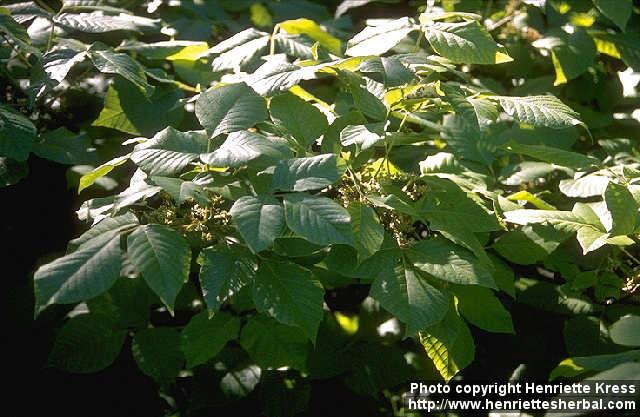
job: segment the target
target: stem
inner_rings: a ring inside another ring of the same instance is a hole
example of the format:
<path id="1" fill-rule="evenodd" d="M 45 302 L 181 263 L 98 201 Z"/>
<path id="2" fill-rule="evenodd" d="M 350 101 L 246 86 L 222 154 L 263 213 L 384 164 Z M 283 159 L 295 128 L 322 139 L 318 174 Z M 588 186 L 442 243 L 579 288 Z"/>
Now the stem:
<path id="1" fill-rule="evenodd" d="M 361 189 L 360 185 L 351 168 L 347 166 L 347 172 L 354 185 L 354 187 L 362 199 L 365 197 Z"/>
<path id="2" fill-rule="evenodd" d="M 640 260 L 639 260 L 625 249 L 624 247 L 619 247 L 620 250 L 625 254 L 638 265 L 640 265 Z"/>
<path id="3" fill-rule="evenodd" d="M 275 53 L 275 36 L 278 32 L 280 28 L 279 24 L 276 24 L 274 27 L 272 34 L 270 38 L 270 48 L 269 55 L 274 55 Z"/>
<path id="4" fill-rule="evenodd" d="M 606 167 L 607 172 L 611 173 L 611 174 L 621 182 L 621 185 L 623 185 L 627 186 L 629 183 L 627 179 L 623 176 L 618 175 L 617 173 L 613 171 L 610 167 Z"/>
<path id="5" fill-rule="evenodd" d="M 418 36 L 418 37 L 415 44 L 415 52 L 419 52 L 420 50 L 420 43 L 424 35 L 424 33 L 421 29 Z"/>
<path id="6" fill-rule="evenodd" d="M 53 40 L 55 33 L 55 24 L 53 19 L 54 18 L 50 19 L 51 27 L 48 38 L 47 42 L 46 51 L 48 52 L 51 48 L 53 41 Z"/>

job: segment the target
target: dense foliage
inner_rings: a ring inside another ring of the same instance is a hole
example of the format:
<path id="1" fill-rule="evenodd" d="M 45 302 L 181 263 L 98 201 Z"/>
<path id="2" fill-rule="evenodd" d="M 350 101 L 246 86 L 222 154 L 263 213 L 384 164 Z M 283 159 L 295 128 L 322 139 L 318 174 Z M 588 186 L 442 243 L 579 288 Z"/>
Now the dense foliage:
<path id="1" fill-rule="evenodd" d="M 67 180 L 84 201 L 77 212 L 87 231 L 68 243 L 67 254 L 40 266 L 34 273 L 35 314 L 64 317 L 49 357 L 49 365 L 71 372 L 101 372 L 129 349 L 141 372 L 156 380 L 168 412 L 187 416 L 259 398 L 261 411 L 268 416 L 293 416 L 326 399 L 313 397 L 322 381 L 347 387 L 369 415 L 400 415 L 406 381 L 490 376 L 477 369 L 498 369 L 492 377 L 582 379 L 603 372 L 609 379 L 640 378 L 640 253 L 638 249 L 640 193 L 640 99 L 633 83 L 640 68 L 640 6 L 629 0 L 538 0 L 394 2 L 346 1 L 339 4 L 306 1 L 74 0 L 13 3 L 0 7 L 0 182 L 9 187 L 28 176 L 28 160 L 43 158 L 69 166 Z M 549 356 L 540 368 L 524 370 L 516 352 L 478 365 L 473 358 L 488 358 L 483 340 L 492 341 L 490 333 L 512 334 L 521 351 L 536 356 L 544 336 L 564 339 L 562 357 Z M 539 330 L 534 322 L 548 320 L 556 330 Z M 366 21 L 368 7 L 384 14 Z"/>

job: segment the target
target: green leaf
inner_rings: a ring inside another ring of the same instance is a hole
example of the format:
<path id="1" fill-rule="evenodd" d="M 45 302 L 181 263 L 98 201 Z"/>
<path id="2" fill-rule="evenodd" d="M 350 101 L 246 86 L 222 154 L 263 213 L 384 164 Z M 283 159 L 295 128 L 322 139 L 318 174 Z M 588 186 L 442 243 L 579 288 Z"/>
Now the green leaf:
<path id="1" fill-rule="evenodd" d="M 532 224 L 523 227 L 517 230 L 510 231 L 500 236 L 493 245 L 493 248 L 503 257 L 511 262 L 522 265 L 529 265 L 534 264 L 545 259 L 568 237 L 566 233 L 542 225 Z"/>
<path id="2" fill-rule="evenodd" d="M 259 3 L 253 3 L 250 7 L 251 20 L 256 26 L 261 27 L 268 27 L 273 24 L 271 15 L 268 9 L 263 5 Z"/>
<path id="3" fill-rule="evenodd" d="M 515 298 L 515 289 L 514 282 L 515 274 L 512 268 L 496 256 L 490 255 L 490 259 L 494 268 L 493 277 L 496 284 L 500 290 L 507 294 L 512 298 Z"/>
<path id="4" fill-rule="evenodd" d="M 307 338 L 315 343 L 316 336 L 319 324 L 322 319 L 322 308 L 324 292 L 319 282 L 312 280 L 310 272 L 293 263 L 282 263 L 270 261 L 263 261 L 260 266 L 256 275 L 253 287 L 253 301 L 258 311 L 270 315 L 283 324 L 299 327 Z"/>
<path id="5" fill-rule="evenodd" d="M 315 244 L 323 245 L 343 243 L 354 245 L 349 213 L 341 206 L 329 198 L 313 196 L 302 193 L 285 195 L 284 203 L 286 223 L 291 230 Z"/>
<path id="6" fill-rule="evenodd" d="M 570 378 L 592 371 L 604 371 L 615 367 L 622 364 L 633 362 L 640 362 L 640 350 L 631 350 L 620 353 L 568 358 L 564 360 L 555 368 L 551 372 L 549 380 L 553 380 L 559 377 L 566 377 Z"/>
<path id="7" fill-rule="evenodd" d="M 324 188 L 337 182 L 340 178 L 340 173 L 338 170 L 336 156 L 333 154 L 324 154 L 312 157 L 291 159 L 282 161 L 277 164 L 273 174 L 271 187 L 275 190 L 286 191 L 306 191 Z"/>
<path id="8" fill-rule="evenodd" d="M 374 210 L 370 207 L 359 202 L 352 202 L 347 209 L 351 217 L 351 221 L 355 245 L 359 258 L 361 261 L 370 257 L 379 250 L 384 239 L 384 229 L 379 220 Z"/>
<path id="9" fill-rule="evenodd" d="M 135 277 L 123 277 L 121 276 L 109 290 L 98 297 L 88 301 L 87 305 L 91 314 L 95 314 L 108 317 L 114 326 L 123 329 L 139 329 L 146 328 L 149 324 L 152 306 L 158 301 L 154 294 L 153 295 L 144 281 Z"/>
<path id="10" fill-rule="evenodd" d="M 229 248 L 223 246 L 219 247 L 212 247 L 204 249 L 198 258 L 198 262 L 201 266 L 199 277 L 203 295 L 205 301 L 209 310 L 210 314 L 219 310 L 222 304 L 230 299 L 253 280 L 255 266 L 249 254 L 242 251 L 235 246 Z"/>
<path id="11" fill-rule="evenodd" d="M 565 195 L 569 197 L 579 197 L 583 198 L 588 197 L 599 196 L 604 193 L 611 179 L 612 178 L 594 174 L 593 174 L 580 177 L 576 179 L 564 179 L 559 182 L 559 190 Z"/>
<path id="12" fill-rule="evenodd" d="M 41 141 L 34 143 L 33 148 L 33 152 L 38 156 L 58 163 L 67 165 L 84 164 L 92 162 L 93 158 L 88 150 L 91 146 L 90 138 L 84 134 L 75 134 L 63 127 L 42 133 L 40 137 Z"/>
<path id="13" fill-rule="evenodd" d="M 89 13 L 61 13 L 54 17 L 54 22 L 58 25 L 70 29 L 87 33 L 103 33 L 117 31 L 132 31 L 141 32 L 157 30 L 159 21 L 137 16 L 122 13 L 116 16 L 105 14 L 99 11 Z"/>
<path id="14" fill-rule="evenodd" d="M 473 285 L 471 286 L 456 286 L 453 291 L 458 301 L 458 308 L 460 313 L 467 321 L 484 330 L 497 333 L 515 333 L 510 313 L 504 307 L 490 289 Z"/>
<path id="15" fill-rule="evenodd" d="M 188 200 L 192 199 L 199 204 L 203 206 L 208 205 L 210 201 L 209 197 L 205 194 L 204 188 L 200 185 L 192 181 L 187 181 L 177 178 L 153 176 L 149 180 L 154 184 L 159 186 L 179 205 L 181 205 Z"/>
<path id="16" fill-rule="evenodd" d="M 363 114 L 372 119 L 377 120 L 385 120 L 387 117 L 388 110 L 383 102 L 366 88 L 366 83 L 363 87 L 364 79 L 351 71 L 343 70 L 339 70 L 338 73 L 340 78 L 344 81 L 352 95 L 356 108 L 360 110 Z"/>
<path id="17" fill-rule="evenodd" d="M 252 250 L 256 253 L 269 248 L 273 245 L 274 239 L 281 234 L 284 228 L 284 211 L 281 203 L 276 199 L 270 196 L 263 195 L 259 196 L 246 196 L 242 197 L 236 201 L 230 211 L 230 213 L 241 235 Z"/>
<path id="18" fill-rule="evenodd" d="M 122 256 L 120 246 L 120 238 L 117 232 L 103 234 L 86 242 L 74 252 L 41 267 L 34 273 L 34 288 L 36 304 L 35 313 L 39 314 L 48 304 L 71 304 L 90 299 L 108 290 L 115 282 L 120 275 L 120 270 L 122 263 Z"/>
<path id="19" fill-rule="evenodd" d="M 10 158 L 0 157 L 0 188 L 8 186 L 15 184 L 28 175 L 28 164 L 24 161 L 16 161 Z"/>
<path id="20" fill-rule="evenodd" d="M 596 158 L 578 153 L 564 150 L 543 145 L 525 145 L 513 142 L 511 142 L 503 148 L 512 153 L 520 154 L 528 156 L 545 162 L 563 166 L 577 170 L 590 168 L 594 166 L 601 166 L 601 161 Z"/>
<path id="21" fill-rule="evenodd" d="M 137 226 L 139 222 L 136 216 L 131 211 L 118 216 L 112 217 L 108 217 L 95 224 L 87 231 L 77 238 L 70 241 L 68 245 L 70 251 L 74 251 L 87 242 L 95 238 L 97 238 L 109 232 L 119 232 L 125 229 Z"/>
<path id="22" fill-rule="evenodd" d="M 194 61 L 197 57 L 209 48 L 206 42 L 179 40 L 163 41 L 151 43 L 147 43 L 136 41 L 125 40 L 122 44 L 117 47 L 117 51 L 132 51 L 150 60 L 162 60 L 166 59 L 171 61 L 180 60 Z"/>
<path id="23" fill-rule="evenodd" d="M 598 373 L 583 380 L 587 383 L 592 383 L 600 381 L 629 381 L 633 383 L 640 380 L 640 363 L 629 362 L 627 363 L 619 364 L 612 368 Z"/>
<path id="24" fill-rule="evenodd" d="M 182 119 L 184 112 L 180 99 L 184 98 L 182 92 L 175 87 L 157 86 L 152 97 L 147 97 L 137 89 L 131 88 L 129 83 L 120 77 L 116 77 L 113 84 L 107 91 L 105 98 L 104 106 L 97 119 L 93 122 L 93 126 L 106 127 L 134 135 L 151 135 L 168 126 L 177 126 Z"/>
<path id="25" fill-rule="evenodd" d="M 36 139 L 37 131 L 34 125 L 28 118 L 5 105 L 0 105 L 0 155 L 19 161 L 25 161 L 31 151 L 33 142 Z"/>
<path id="26" fill-rule="evenodd" d="M 560 287 L 552 284 L 548 282 L 526 278 L 520 278 L 515 283 L 518 302 L 535 308 L 541 310 L 572 316 L 580 314 L 590 314 L 601 311 L 600 306 L 589 301 L 586 297 L 579 295 L 571 295 L 563 293 Z"/>
<path id="27" fill-rule="evenodd" d="M 513 201 L 523 201 L 527 202 L 540 209 L 555 210 L 553 209 L 557 208 L 549 204 L 541 198 L 527 191 L 519 191 L 514 193 L 507 196 L 506 199 Z"/>
<path id="28" fill-rule="evenodd" d="M 437 370 L 447 383 L 450 380 L 461 370 L 473 362 L 475 354 L 475 345 L 470 332 L 467 326 L 454 309 L 450 308 L 445 318 L 438 324 L 425 329 L 419 333 L 420 342 L 423 346 L 428 356 L 433 362 Z"/>
<path id="29" fill-rule="evenodd" d="M 328 64 L 301 67 L 287 62 L 282 62 L 274 59 L 266 62 L 244 81 L 255 90 L 260 95 L 269 97 L 274 95 L 279 92 L 287 90 L 303 80 L 309 80 L 317 78 L 316 72 Z"/>
<path id="30" fill-rule="evenodd" d="M 141 330 L 137 332 L 133 338 L 132 347 L 133 356 L 140 370 L 160 383 L 167 383 L 172 381 L 176 377 L 182 369 L 184 362 L 184 356 L 181 350 L 181 339 L 180 334 L 175 328 L 165 327 L 159 327 Z"/>
<path id="31" fill-rule="evenodd" d="M 614 33 L 602 32 L 592 35 L 595 41 L 599 52 L 620 59 L 636 72 L 640 70 L 640 34 L 634 31 L 629 31 L 625 33 Z"/>
<path id="32" fill-rule="evenodd" d="M 255 365 L 250 365 L 241 369 L 231 370 L 220 379 L 220 387 L 227 398 L 236 399 L 244 398 L 253 392 L 260 381 L 261 377 L 261 370 L 259 366 Z"/>
<path id="33" fill-rule="evenodd" d="M 407 63 L 398 56 L 393 56 L 389 57 L 375 57 L 368 59 L 360 64 L 359 71 L 365 73 L 375 73 L 380 74 L 383 78 L 385 87 L 392 87 L 401 86 L 410 83 L 414 77 L 414 73 L 408 67 Z"/>
<path id="34" fill-rule="evenodd" d="M 471 193 L 467 193 L 451 180 L 429 176 L 422 179 L 430 186 L 430 191 L 420 200 L 416 204 L 416 210 L 419 215 L 434 224 L 436 228 L 446 229 L 449 224 L 458 224 L 474 232 L 488 232 L 502 229 L 501 228 L 494 214 L 483 207 Z"/>
<path id="35" fill-rule="evenodd" d="M 452 114 L 448 114 L 443 117 L 443 126 L 432 126 L 433 128 L 442 129 L 442 134 L 447 143 L 449 150 L 459 158 L 471 161 L 476 161 L 486 165 L 491 165 L 495 158 L 495 148 L 494 139 L 488 135 L 487 130 L 483 130 L 475 129 L 473 124 L 470 124 L 462 115 Z M 427 121 L 430 125 L 433 122 Z"/>
<path id="36" fill-rule="evenodd" d="M 375 124 L 361 125 L 347 125 L 340 133 L 340 141 L 343 146 L 359 145 L 361 150 L 363 151 L 368 149 L 380 142 L 384 140 L 384 135 L 379 133 L 378 132 L 380 123 L 373 123 Z"/>
<path id="37" fill-rule="evenodd" d="M 555 128 L 562 128 L 582 124 L 577 113 L 563 103 L 557 98 L 551 95 L 540 95 L 536 96 L 520 97 L 496 96 L 489 97 L 498 100 L 505 112 L 513 117 L 518 121 L 536 126 L 545 126 Z"/>
<path id="38" fill-rule="evenodd" d="M 266 103 L 264 99 L 244 83 L 239 83 L 212 88 L 200 94 L 195 106 L 196 117 L 213 137 L 226 133 L 236 132 L 251 127 L 267 118 Z"/>
<path id="39" fill-rule="evenodd" d="M 612 341 L 617 344 L 627 346 L 640 347 L 640 316 L 636 315 L 626 315 L 614 323 L 609 330 Z"/>
<path id="40" fill-rule="evenodd" d="M 488 100 L 480 98 L 466 97 L 461 88 L 455 85 L 443 84 L 441 87 L 445 94 L 444 99 L 450 103 L 455 113 L 463 117 L 465 121 L 476 130 L 484 129 L 498 118 L 499 114 L 495 104 Z"/>
<path id="41" fill-rule="evenodd" d="M 485 28 L 478 21 L 472 21 L 457 23 L 447 23 L 439 22 L 422 28 L 427 40 L 436 53 L 450 60 L 455 63 L 478 64 L 495 64 L 512 61 L 506 52 L 502 52 L 500 46 L 492 38 Z"/>
<path id="42" fill-rule="evenodd" d="M 97 167 L 88 173 L 82 176 L 79 181 L 78 189 L 78 193 L 95 183 L 99 178 L 103 177 L 112 171 L 116 167 L 125 163 L 129 160 L 129 155 L 125 155 L 123 156 L 117 157 Z"/>
<path id="43" fill-rule="evenodd" d="M 205 163 L 217 167 L 229 167 L 233 168 L 245 165 L 251 161 L 262 158 L 270 162 L 276 162 L 291 155 L 285 142 L 271 138 L 268 138 L 260 134 L 250 132 L 242 131 L 231 133 L 223 144 L 213 152 L 200 155 L 200 159 Z"/>
<path id="44" fill-rule="evenodd" d="M 245 65 L 248 65 L 258 59 L 260 55 L 266 51 L 269 40 L 269 35 L 254 28 L 249 28 L 215 45 L 209 52 L 213 54 L 219 54 L 212 60 L 212 70 L 215 72 L 230 70 L 237 72 L 241 70 Z"/>
<path id="45" fill-rule="evenodd" d="M 111 365 L 121 352 L 126 336 L 126 330 L 114 328 L 114 324 L 109 318 L 92 314 L 83 314 L 69 319 L 60 330 L 56 337 L 53 348 L 48 359 L 49 364 L 63 371 L 78 373 L 90 373 L 97 372 Z"/>
<path id="46" fill-rule="evenodd" d="M 210 318 L 206 311 L 193 316 L 181 333 L 181 347 L 186 359 L 186 363 L 187 368 L 192 368 L 196 366 L 207 362 L 220 352 L 228 341 L 236 339 L 240 330 L 240 319 L 227 313 L 221 312 L 215 314 Z"/>
<path id="47" fill-rule="evenodd" d="M 31 43 L 31 40 L 28 33 L 26 29 L 14 19 L 16 17 L 15 14 L 8 9 L 3 7 L 4 8 L 0 8 L 0 31 L 8 35 L 15 40 L 20 41 L 18 42 L 27 45 Z"/>
<path id="48" fill-rule="evenodd" d="M 472 251 L 476 257 L 486 264 L 491 265 L 486 254 L 474 232 L 489 232 L 501 229 L 494 214 L 490 212 L 480 204 L 473 194 L 464 192 L 459 186 L 449 179 L 443 179 L 433 176 L 427 176 L 422 178 L 429 185 L 430 191 L 416 203 L 413 213 L 406 213 L 428 224 L 431 229 L 439 231 L 448 239 Z"/>
<path id="49" fill-rule="evenodd" d="M 399 259 L 395 258 L 384 266 L 378 273 L 370 289 L 370 296 L 377 300 L 387 310 L 407 325 L 407 335 L 413 335 L 420 331 L 441 321 L 445 316 L 449 308 L 449 299 L 440 291 L 431 285 L 418 269 L 414 267 L 408 259 L 402 257 Z"/>
<path id="50" fill-rule="evenodd" d="M 207 149 L 207 137 L 203 132 L 197 131 L 181 132 L 169 126 L 156 134 L 150 139 L 135 146 L 130 158 L 137 165 L 149 175 L 168 176 L 177 174 L 184 170 L 189 164 L 198 158 L 200 154 L 205 153 Z"/>
<path id="51" fill-rule="evenodd" d="M 437 173 L 460 173 L 461 168 L 456 159 L 454 154 L 443 152 L 439 152 L 429 156 L 424 160 L 419 162 L 420 172 L 422 175 Z"/>
<path id="52" fill-rule="evenodd" d="M 533 210 L 525 209 L 508 211 L 504 213 L 505 220 L 509 222 L 524 225 L 536 223 L 547 223 L 562 231 L 574 232 L 585 226 L 595 227 L 591 220 L 580 215 L 574 206 L 574 211 L 544 210 Z"/>
<path id="53" fill-rule="evenodd" d="M 281 32 L 273 37 L 274 42 L 277 50 L 292 57 L 300 59 L 314 59 L 314 41 L 309 38 L 305 35 L 291 35 Z"/>
<path id="54" fill-rule="evenodd" d="M 633 8 L 633 4 L 632 0 L 593 0 L 593 2 L 600 12 L 608 18 L 614 23 L 624 32 L 628 21 L 631 16 Z"/>
<path id="55" fill-rule="evenodd" d="M 417 269 L 424 272 L 437 279 L 457 284 L 471 285 L 476 284 L 491 288 L 495 288 L 495 283 L 490 273 L 472 253 L 461 247 L 455 245 L 445 239 L 437 238 L 436 239 L 422 240 L 410 247 L 406 255 L 407 257 Z"/>
<path id="56" fill-rule="evenodd" d="M 167 226 L 156 224 L 149 224 L 138 228 L 127 237 L 127 251 L 128 259 L 141 274 L 150 287 L 172 313 L 176 297 L 183 285 L 187 280 L 190 267 L 191 251 L 187 242 L 181 235 Z"/>
<path id="57" fill-rule="evenodd" d="M 341 43 L 339 39 L 331 35 L 321 28 L 317 23 L 312 20 L 304 18 L 300 18 L 295 20 L 289 20 L 279 23 L 279 27 L 290 34 L 304 34 L 316 41 L 330 52 L 336 55 L 340 55 L 341 51 Z"/>
<path id="58" fill-rule="evenodd" d="M 407 382 L 415 373 L 415 369 L 408 362 L 405 357 L 406 350 L 396 343 L 385 344 L 381 343 L 369 343 L 361 341 L 352 344 L 348 351 L 349 369 L 343 380 L 345 385 L 361 397 L 365 397 L 373 393 L 380 393 Z M 412 365 L 417 364 L 413 361 Z"/>
<path id="59" fill-rule="evenodd" d="M 307 148 L 324 133 L 328 126 L 327 120 L 320 110 L 293 94 L 287 92 L 273 98 L 270 103 L 270 111 L 272 119 L 283 129 L 292 135 L 303 149 Z"/>
<path id="60" fill-rule="evenodd" d="M 612 236 L 632 234 L 635 229 L 638 210 L 638 206 L 633 196 L 625 186 L 610 182 L 607 187 L 604 193 L 604 198 L 608 210 L 611 214 L 612 220 L 612 227 L 609 232 Z"/>
<path id="61" fill-rule="evenodd" d="M 537 47 L 547 49 L 551 51 L 552 59 L 556 74 L 554 85 L 559 85 L 576 78 L 585 72 L 590 66 L 594 65 L 594 60 L 597 54 L 596 47 L 592 38 L 586 31 L 578 28 L 574 33 L 569 34 L 562 30 L 552 30 L 543 38 L 532 44 Z"/>
<path id="62" fill-rule="evenodd" d="M 381 55 L 397 45 L 401 41 L 406 38 L 408 34 L 418 29 L 409 18 L 404 17 L 396 20 L 392 20 L 376 26 L 369 26 L 356 35 L 348 42 L 347 55 L 353 56 Z"/>
<path id="63" fill-rule="evenodd" d="M 71 69 L 77 64 L 83 61 L 87 56 L 87 52 L 79 52 L 72 48 L 58 47 L 48 52 L 43 55 L 42 60 L 43 69 L 50 79 L 60 83 L 64 80 Z"/>
<path id="64" fill-rule="evenodd" d="M 134 85 L 145 95 L 149 97 L 153 94 L 155 88 L 147 83 L 146 75 L 143 67 L 134 59 L 123 53 L 118 53 L 105 49 L 96 49 L 103 46 L 93 45 L 88 51 L 89 56 L 96 68 L 103 73 L 116 74 L 127 80 Z"/>
<path id="65" fill-rule="evenodd" d="M 239 341 L 241 346 L 246 350 L 254 361 L 262 368 L 278 368 L 284 366 L 290 366 L 303 372 L 306 368 L 306 359 L 309 343 L 306 337 L 298 328 L 281 324 L 266 316 L 260 314 L 250 318 L 248 322 L 242 329 Z"/>

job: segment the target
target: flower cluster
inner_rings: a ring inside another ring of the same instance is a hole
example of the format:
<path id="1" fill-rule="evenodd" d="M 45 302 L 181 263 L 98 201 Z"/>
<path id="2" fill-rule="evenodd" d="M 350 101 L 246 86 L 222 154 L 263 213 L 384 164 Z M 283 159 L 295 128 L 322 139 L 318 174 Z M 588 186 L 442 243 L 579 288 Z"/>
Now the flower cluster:
<path id="1" fill-rule="evenodd" d="M 230 234 L 232 230 L 231 224 L 231 216 L 226 208 L 228 203 L 224 198 L 217 194 L 211 194 L 208 205 L 202 205 L 190 199 L 179 207 L 171 198 L 164 198 L 161 204 L 157 209 L 144 213 L 144 221 L 151 223 L 156 223 L 168 225 L 183 235 L 193 247 L 205 247 L 217 243 L 220 238 Z"/>

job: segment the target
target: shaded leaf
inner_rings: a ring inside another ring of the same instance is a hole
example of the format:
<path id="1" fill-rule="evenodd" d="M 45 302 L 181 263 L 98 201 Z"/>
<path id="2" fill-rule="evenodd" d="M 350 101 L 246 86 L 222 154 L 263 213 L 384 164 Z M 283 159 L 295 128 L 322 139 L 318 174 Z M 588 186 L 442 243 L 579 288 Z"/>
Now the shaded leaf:
<path id="1" fill-rule="evenodd" d="M 138 228 L 127 237 L 127 254 L 130 261 L 141 274 L 150 287 L 159 297 L 169 310 L 173 311 L 175 299 L 183 284 L 187 280 L 190 267 L 191 251 L 187 242 L 181 235 L 167 226 L 156 224 L 149 224 Z"/>
<path id="2" fill-rule="evenodd" d="M 255 266 L 251 258 L 245 253 L 237 248 L 215 247 L 203 249 L 197 261 L 201 266 L 199 277 L 204 299 L 210 312 L 218 311 L 221 305 L 232 297 L 253 280 Z"/>
<path id="3" fill-rule="evenodd" d="M 182 369 L 184 362 L 184 358 L 181 348 L 181 339 L 180 334 L 175 328 L 165 327 L 159 327 L 141 330 L 137 332 L 133 338 L 132 347 L 133 356 L 140 370 L 160 383 L 164 383 L 171 382 L 178 374 Z"/>
<path id="4" fill-rule="evenodd" d="M 205 363 L 219 353 L 228 341 L 236 339 L 239 333 L 240 327 L 240 319 L 223 312 L 215 313 L 211 319 L 206 311 L 193 316 L 181 333 L 181 348 L 185 356 L 187 368 L 192 368 L 198 365 Z"/>
<path id="5" fill-rule="evenodd" d="M 248 322 L 242 329 L 239 341 L 241 346 L 245 349 L 256 363 L 263 368 L 278 368 L 282 366 L 290 366 L 299 370 L 306 370 L 306 356 L 309 343 L 306 337 L 298 328 L 281 324 L 265 315 L 260 314 L 250 318 Z"/>
<path id="6" fill-rule="evenodd" d="M 90 373 L 97 372 L 111 365 L 120 353 L 125 340 L 126 330 L 115 328 L 114 323 L 106 317 L 90 314 L 82 314 L 68 320 L 57 335 L 48 360 L 50 365 L 67 372 L 84 373 Z"/>
<path id="7" fill-rule="evenodd" d="M 320 284 L 312 280 L 310 272 L 293 263 L 283 263 L 268 261 L 263 261 L 258 269 L 253 287 L 253 301 L 258 311 L 270 315 L 283 324 L 300 328 L 305 336 L 311 341 L 315 342 L 318 327 L 322 317 L 322 307 L 324 292 Z"/>

